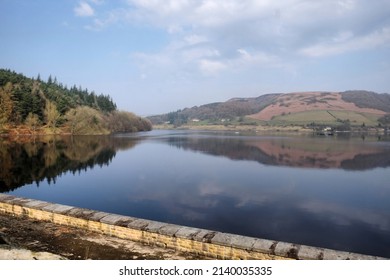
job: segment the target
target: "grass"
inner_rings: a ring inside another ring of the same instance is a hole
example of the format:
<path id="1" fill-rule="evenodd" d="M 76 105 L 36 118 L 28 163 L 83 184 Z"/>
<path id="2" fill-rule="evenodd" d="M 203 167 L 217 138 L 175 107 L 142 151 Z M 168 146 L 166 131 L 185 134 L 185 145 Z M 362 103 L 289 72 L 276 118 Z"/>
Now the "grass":
<path id="1" fill-rule="evenodd" d="M 334 126 L 339 125 L 345 120 L 349 120 L 352 126 L 361 126 L 363 123 L 367 126 L 376 126 L 378 123 L 378 115 L 366 113 L 361 113 L 350 111 L 341 111 L 323 110 L 321 111 L 310 111 L 294 113 L 275 117 L 270 122 L 270 124 L 275 125 L 306 125 L 314 122 L 317 124 Z"/>

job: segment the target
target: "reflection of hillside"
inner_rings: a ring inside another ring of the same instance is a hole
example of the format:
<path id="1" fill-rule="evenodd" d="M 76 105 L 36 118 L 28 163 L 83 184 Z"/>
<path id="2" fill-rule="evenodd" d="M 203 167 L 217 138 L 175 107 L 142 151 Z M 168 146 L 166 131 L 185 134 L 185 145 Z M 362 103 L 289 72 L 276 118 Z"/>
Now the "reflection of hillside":
<path id="1" fill-rule="evenodd" d="M 136 145 L 137 141 L 120 138 L 88 136 L 68 137 L 50 137 L 46 136 L 29 142 L 25 141 L 19 142 L 0 139 L 0 192 L 6 192 L 27 184 L 35 183 L 39 184 L 42 180 L 55 181 L 58 176 L 66 172 L 71 172 L 75 173 L 84 170 L 91 169 L 96 165 L 101 167 L 110 163 L 115 156 L 118 149 L 129 149 Z"/>
<path id="2" fill-rule="evenodd" d="M 295 167 L 314 168 L 340 168 L 350 170 L 362 170 L 380 167 L 390 166 L 390 150 L 388 146 L 378 145 L 368 145 L 363 142 L 357 142 L 344 140 L 340 141 L 338 140 L 307 138 L 251 138 L 190 138 L 171 138 L 167 140 L 171 145 L 185 149 L 198 151 L 217 156 L 224 156 L 234 160 L 246 160 L 255 161 L 267 165 L 275 165 Z"/>

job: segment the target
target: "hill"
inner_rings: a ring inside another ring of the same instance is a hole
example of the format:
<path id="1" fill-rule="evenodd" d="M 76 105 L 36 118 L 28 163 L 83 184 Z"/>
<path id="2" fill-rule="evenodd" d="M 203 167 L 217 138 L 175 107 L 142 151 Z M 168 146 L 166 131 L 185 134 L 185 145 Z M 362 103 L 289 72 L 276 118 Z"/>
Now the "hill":
<path id="1" fill-rule="evenodd" d="M 79 87 L 73 86 L 69 88 L 50 76 L 47 81 L 43 81 L 39 76 L 36 78 L 29 78 L 23 75 L 10 70 L 0 69 L 0 133 L 13 134 L 61 134 L 65 133 L 70 134 L 107 134 L 112 133 L 145 130 L 151 130 L 151 125 L 148 120 L 139 117 L 129 112 L 121 112 L 117 111 L 117 107 L 109 95 L 97 94 L 93 91 Z"/>
<path id="2" fill-rule="evenodd" d="M 166 122 L 176 125 L 187 124 L 195 121 L 198 123 L 233 125 L 241 124 L 287 126 L 285 125 L 316 126 L 331 126 L 340 129 L 347 129 L 353 126 L 388 126 L 390 117 L 390 95 L 366 91 L 346 91 L 344 92 L 304 92 L 280 94 L 269 94 L 260 96 L 256 98 L 234 98 L 225 102 L 209 104 L 197 107 L 188 108 L 162 115 L 149 117 L 152 123 L 159 124 Z"/>
<path id="3" fill-rule="evenodd" d="M 200 106 L 196 106 L 191 108 L 187 108 L 166 114 L 147 117 L 154 124 L 160 124 L 168 122 L 177 126 L 190 122 L 193 120 L 216 122 L 222 120 L 232 120 L 238 117 L 249 115 L 260 111 L 268 106 L 276 99 L 279 94 L 267 94 L 254 98 L 234 98 L 224 102 L 213 103 Z"/>

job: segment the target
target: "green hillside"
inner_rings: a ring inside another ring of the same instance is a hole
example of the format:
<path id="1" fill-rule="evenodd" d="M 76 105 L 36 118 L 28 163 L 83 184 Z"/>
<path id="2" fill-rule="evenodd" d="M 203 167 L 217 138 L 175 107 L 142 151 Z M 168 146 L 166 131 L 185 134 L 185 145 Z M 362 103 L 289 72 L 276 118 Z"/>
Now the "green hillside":
<path id="1" fill-rule="evenodd" d="M 60 134 L 64 133 L 77 134 L 106 134 L 120 132 L 128 132 L 144 130 L 150 130 L 151 126 L 150 122 L 131 113 L 117 111 L 117 106 L 109 95 L 97 94 L 93 91 L 75 86 L 69 88 L 50 76 L 47 81 L 43 81 L 39 76 L 35 78 L 29 78 L 23 75 L 10 70 L 0 69 L 0 133 L 13 134 Z"/>
<path id="2" fill-rule="evenodd" d="M 385 128 L 390 126 L 390 95 L 366 91 L 355 91 L 339 92 L 310 92 L 279 94 L 269 94 L 260 96 L 256 98 L 234 98 L 224 102 L 212 103 L 155 116 L 148 117 L 153 124 L 170 124 L 176 126 L 186 125 L 199 127 L 209 125 L 235 126 L 239 125 L 264 126 L 299 126 L 316 128 L 320 129 L 324 126 L 330 126 L 335 129 L 346 130 L 361 127 L 380 127 Z"/>
<path id="3" fill-rule="evenodd" d="M 219 122 L 222 120 L 233 121 L 238 118 L 255 113 L 263 109 L 272 103 L 279 94 L 266 94 L 268 95 L 263 95 L 256 98 L 234 98 L 224 102 L 212 103 L 176 111 L 165 114 L 147 117 L 154 124 L 160 124 L 168 122 L 176 126 L 179 126 L 195 120 L 204 121 L 212 123 Z"/>
<path id="4" fill-rule="evenodd" d="M 342 99 L 348 102 L 352 102 L 357 106 L 361 108 L 370 108 L 380 110 L 385 112 L 390 113 L 390 94 L 379 94 L 374 92 L 358 90 L 352 91 L 346 91 L 341 93 Z"/>
<path id="5" fill-rule="evenodd" d="M 343 126 L 347 123 L 348 124 L 354 126 L 378 126 L 378 116 L 373 114 L 348 111 L 319 110 L 315 111 L 308 111 L 282 115 L 273 118 L 270 122 L 270 124 L 275 125 L 308 125 L 312 124 L 332 126 L 334 127 Z"/>

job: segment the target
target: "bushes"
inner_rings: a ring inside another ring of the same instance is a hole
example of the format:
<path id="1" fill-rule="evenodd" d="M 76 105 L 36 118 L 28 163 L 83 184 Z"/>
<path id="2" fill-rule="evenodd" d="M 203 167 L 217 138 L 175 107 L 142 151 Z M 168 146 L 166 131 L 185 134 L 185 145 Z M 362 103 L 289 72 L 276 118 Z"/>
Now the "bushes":
<path id="1" fill-rule="evenodd" d="M 152 126 L 150 121 L 144 118 L 139 117 L 134 114 L 129 112 L 119 111 L 115 111 L 110 113 L 110 114 L 106 116 L 107 126 L 108 130 L 112 133 L 130 132 L 147 131 L 151 130 Z"/>

